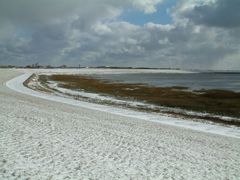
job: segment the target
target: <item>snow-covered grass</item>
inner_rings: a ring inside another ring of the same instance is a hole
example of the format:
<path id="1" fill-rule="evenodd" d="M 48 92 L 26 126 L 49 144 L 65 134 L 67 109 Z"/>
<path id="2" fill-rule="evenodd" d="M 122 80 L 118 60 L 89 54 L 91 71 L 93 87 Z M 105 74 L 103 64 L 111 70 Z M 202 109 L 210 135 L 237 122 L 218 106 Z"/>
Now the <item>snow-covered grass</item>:
<path id="1" fill-rule="evenodd" d="M 144 106 L 145 104 L 140 102 L 126 101 L 117 99 L 112 97 L 100 95 L 96 93 L 92 93 L 81 91 L 77 91 L 64 88 L 59 87 L 58 83 L 52 81 L 48 81 L 48 87 L 52 89 L 56 90 L 61 93 L 70 95 L 69 99 L 70 98 L 76 96 L 78 96 L 86 98 L 98 100 L 102 101 L 106 101 L 124 105 L 128 104 L 134 106 Z"/>

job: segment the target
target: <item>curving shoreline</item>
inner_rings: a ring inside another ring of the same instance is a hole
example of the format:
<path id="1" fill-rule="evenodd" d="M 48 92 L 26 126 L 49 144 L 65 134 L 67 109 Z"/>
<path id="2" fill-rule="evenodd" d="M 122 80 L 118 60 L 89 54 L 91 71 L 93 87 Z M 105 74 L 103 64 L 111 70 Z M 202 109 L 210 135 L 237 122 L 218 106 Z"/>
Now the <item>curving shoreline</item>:
<path id="1" fill-rule="evenodd" d="M 163 113 L 170 115 L 178 116 L 192 120 L 203 120 L 224 125 L 229 125 L 240 126 L 240 115 L 239 111 L 240 107 L 240 93 L 230 92 L 232 91 L 215 90 L 189 91 L 182 87 L 151 87 L 140 84 L 132 84 L 112 82 L 102 79 L 97 79 L 91 76 L 83 75 L 64 75 L 60 74 L 48 75 L 41 74 L 39 75 L 35 74 L 25 82 L 25 86 L 34 90 L 37 90 L 45 92 L 66 95 L 79 100 L 91 102 L 128 108 L 135 110 L 157 113 Z"/>
<path id="2" fill-rule="evenodd" d="M 11 80 L 6 83 L 7 87 L 14 90 L 18 92 L 45 99 L 57 102 L 59 102 L 76 106 L 105 112 L 126 117 L 136 118 L 142 120 L 160 123 L 160 124 L 173 125 L 171 126 L 181 127 L 198 131 L 227 136 L 230 137 L 240 138 L 240 127 L 231 128 L 233 127 L 226 127 L 218 125 L 208 124 L 204 123 L 185 120 L 181 118 L 170 117 L 165 115 L 161 115 L 152 113 L 141 112 L 132 110 L 130 110 L 103 105 L 86 102 L 80 101 L 66 97 L 59 96 L 43 93 L 27 88 L 23 84 L 33 73 L 26 73 L 22 75 L 15 78 Z"/>

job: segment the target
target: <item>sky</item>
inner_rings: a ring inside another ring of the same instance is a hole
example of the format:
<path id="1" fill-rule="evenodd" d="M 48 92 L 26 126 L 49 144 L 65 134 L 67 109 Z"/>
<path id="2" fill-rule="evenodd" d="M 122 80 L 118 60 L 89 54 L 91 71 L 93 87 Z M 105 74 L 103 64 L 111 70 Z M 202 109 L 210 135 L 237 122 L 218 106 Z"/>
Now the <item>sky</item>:
<path id="1" fill-rule="evenodd" d="M 87 0 L 0 0 L 0 65 L 26 65 L 36 63 L 56 66 L 64 64 L 71 66 L 75 66 L 79 65 L 86 66 L 123 66 L 165 68 L 198 69 L 229 70 L 240 70 L 240 0 Z"/>

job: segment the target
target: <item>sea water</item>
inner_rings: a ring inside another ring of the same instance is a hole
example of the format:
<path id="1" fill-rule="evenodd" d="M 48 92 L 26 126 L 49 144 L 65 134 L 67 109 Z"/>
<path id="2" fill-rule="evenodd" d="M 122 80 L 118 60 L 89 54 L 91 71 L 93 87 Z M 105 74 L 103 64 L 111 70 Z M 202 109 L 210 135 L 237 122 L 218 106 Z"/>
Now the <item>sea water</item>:
<path id="1" fill-rule="evenodd" d="M 93 75 L 97 78 L 109 80 L 113 82 L 134 83 L 139 83 L 150 86 L 159 87 L 170 87 L 177 86 L 186 87 L 190 89 L 190 90 L 213 89 L 229 90 L 232 91 L 240 92 L 240 73 L 236 73 L 204 72 L 197 73 L 183 74 L 175 73 L 177 74 L 157 73 L 152 73 L 120 74 L 111 74 Z"/>

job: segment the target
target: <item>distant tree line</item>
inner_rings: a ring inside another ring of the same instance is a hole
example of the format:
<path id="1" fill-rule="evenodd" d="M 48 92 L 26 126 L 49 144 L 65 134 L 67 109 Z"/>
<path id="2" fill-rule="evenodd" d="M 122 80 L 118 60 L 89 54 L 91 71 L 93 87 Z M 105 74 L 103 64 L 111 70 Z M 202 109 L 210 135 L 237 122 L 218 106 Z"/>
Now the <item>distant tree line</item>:
<path id="1" fill-rule="evenodd" d="M 15 66 L 11 65 L 0 65 L 0 68 L 15 68 Z"/>
<path id="2" fill-rule="evenodd" d="M 75 68 L 94 68 L 111 69 L 161 69 L 166 70 L 164 69 L 175 70 L 180 70 L 180 68 L 164 68 L 166 67 L 160 68 L 156 68 L 140 67 L 129 67 L 113 66 L 99 66 L 85 67 L 80 65 L 80 64 L 77 66 L 68 66 L 64 64 L 62 65 L 57 66 L 47 65 L 40 65 L 39 63 L 35 63 L 33 64 L 32 64 L 24 66 L 5 65 L 0 65 L 0 68 L 19 68 L 36 69 L 55 69 L 59 68 L 61 69 L 70 68 L 68 69 Z"/>
<path id="3" fill-rule="evenodd" d="M 24 66 L 20 66 L 8 65 L 0 65 L 0 68 L 23 68 L 36 69 L 45 68 L 43 69 L 49 68 L 47 69 L 56 68 L 70 68 L 66 65 L 55 66 L 47 65 L 41 65 L 38 63 L 33 64 Z"/>

